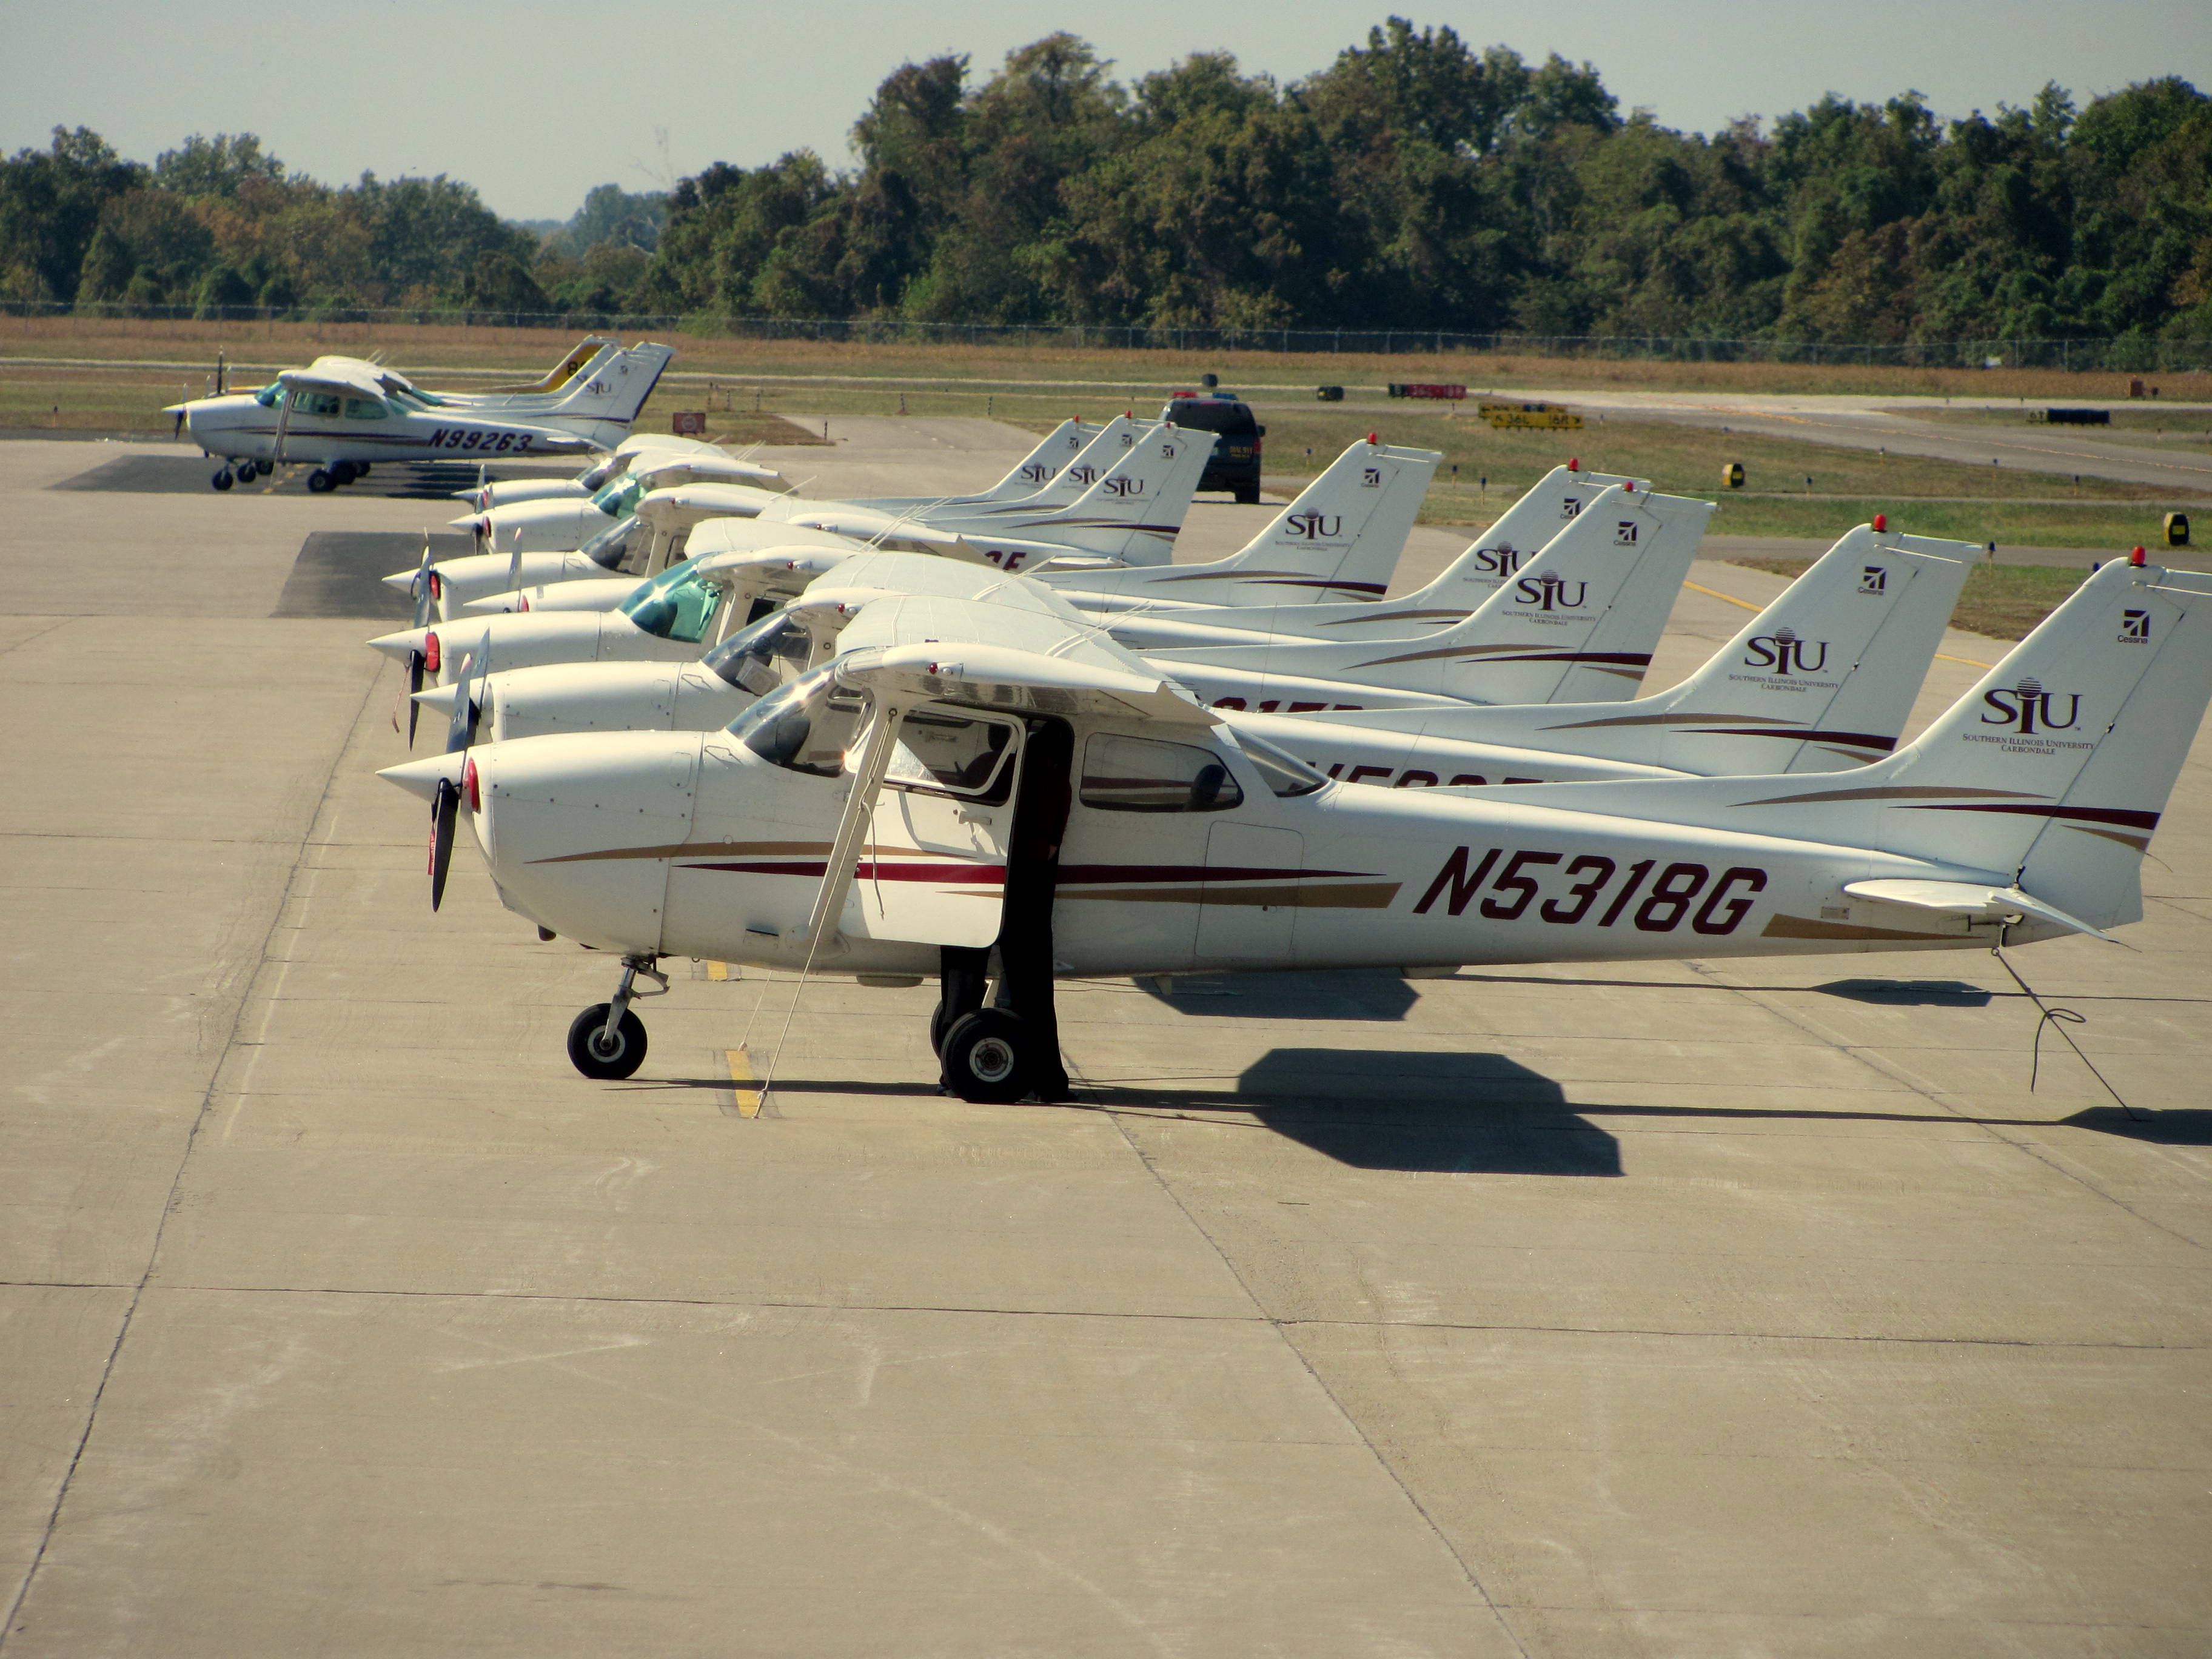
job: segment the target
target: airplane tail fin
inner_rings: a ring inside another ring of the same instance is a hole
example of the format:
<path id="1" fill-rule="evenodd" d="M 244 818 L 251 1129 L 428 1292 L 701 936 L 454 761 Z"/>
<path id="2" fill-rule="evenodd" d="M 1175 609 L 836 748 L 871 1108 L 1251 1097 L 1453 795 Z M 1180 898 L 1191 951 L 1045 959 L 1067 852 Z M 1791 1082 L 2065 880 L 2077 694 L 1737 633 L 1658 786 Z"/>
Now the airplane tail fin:
<path id="1" fill-rule="evenodd" d="M 544 417 L 548 422 L 577 429 L 591 441 L 608 449 L 630 435 L 637 416 L 675 354 L 672 347 L 655 343 L 642 343 L 609 355 L 588 380 L 573 385 Z"/>
<path id="2" fill-rule="evenodd" d="M 1053 483 L 1067 465 L 1081 454 L 1097 432 L 1085 428 L 1080 417 L 1070 417 L 1054 428 L 1000 480 L 977 499 L 988 502 L 1004 502 L 1028 499 Z"/>
<path id="3" fill-rule="evenodd" d="M 990 532 L 1057 543 L 1079 552 L 1116 559 L 1127 564 L 1166 564 L 1214 442 L 1214 434 L 1164 423 L 1130 434 L 1132 443 L 1073 501 L 1048 513 L 1000 515 L 986 522 Z"/>
<path id="4" fill-rule="evenodd" d="M 1394 603 L 1395 606 L 1461 617 L 1476 609 L 1606 489 L 1621 484 L 1648 490 L 1649 480 L 1582 469 L 1578 461 L 1551 469 L 1428 585 Z"/>
<path id="5" fill-rule="evenodd" d="M 1472 702 L 1498 704 L 1618 701 L 1632 694 L 1642 678 L 1714 504 L 1621 485 L 1607 488 L 1577 513 L 1519 572 L 1462 622 L 1395 653 L 1379 641 L 1367 649 L 1384 652 L 1346 678 L 1364 678 L 1379 668 L 1437 669 L 1426 689 Z"/>
<path id="6" fill-rule="evenodd" d="M 1555 707 L 1537 726 L 1542 732 L 1574 732 L 1576 750 L 1706 775 L 1827 772 L 1879 759 L 1894 748 L 1978 550 L 1969 544 L 1932 540 L 1862 526 L 1847 533 L 1691 677 L 1657 696 L 1583 712 Z"/>
<path id="7" fill-rule="evenodd" d="M 1325 600 L 1378 598 L 1383 593 L 1441 457 L 1437 452 L 1396 447 L 1363 441 L 1353 443 L 1240 551 L 1227 557 L 1134 578 L 1145 586 L 1119 590 L 1210 605 L 1298 605 Z"/>

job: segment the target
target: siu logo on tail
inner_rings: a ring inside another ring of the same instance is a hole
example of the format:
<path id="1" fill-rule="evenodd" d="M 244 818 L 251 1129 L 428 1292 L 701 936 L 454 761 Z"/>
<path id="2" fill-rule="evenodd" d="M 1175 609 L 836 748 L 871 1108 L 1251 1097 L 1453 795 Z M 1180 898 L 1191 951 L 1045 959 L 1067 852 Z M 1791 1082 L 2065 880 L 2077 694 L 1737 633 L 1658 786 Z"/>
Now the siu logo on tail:
<path id="1" fill-rule="evenodd" d="M 1477 548 L 1474 556 L 1475 568 L 1480 573 L 1502 579 L 1514 575 L 1532 555 L 1506 544 L 1494 548 Z"/>
<path id="2" fill-rule="evenodd" d="M 1825 666 L 1828 641 L 1807 641 L 1786 626 L 1771 635 L 1752 637 L 1747 642 L 1742 665 L 1747 667 L 1770 669 L 1779 678 L 1794 674 L 1818 674 Z"/>
<path id="3" fill-rule="evenodd" d="M 1293 536 L 1310 541 L 1337 539 L 1341 534 L 1342 515 L 1330 515 L 1313 511 L 1288 514 L 1285 526 Z"/>
<path id="4" fill-rule="evenodd" d="M 1981 716 L 1983 725 L 2004 726 L 2021 738 L 2073 730 L 2078 718 L 2080 693 L 2061 694 L 2045 690 L 2035 678 L 2021 679 L 2015 687 L 1994 689 L 1984 695 L 1988 711 Z"/>
<path id="5" fill-rule="evenodd" d="M 1536 578 L 1520 578 L 1516 584 L 1516 604 L 1533 607 L 1544 613 L 1582 608 L 1586 597 L 1587 581 L 1575 583 L 1570 597 L 1567 583 L 1556 575 L 1547 574 Z"/>
<path id="6" fill-rule="evenodd" d="M 1024 481 L 1037 484 L 1048 483 L 1056 474 L 1057 469 L 1047 463 L 1030 463 L 1021 468 L 1019 476 Z"/>
<path id="7" fill-rule="evenodd" d="M 1078 483 L 1087 487 L 1096 483 L 1098 477 L 1097 469 L 1086 464 L 1073 465 L 1067 471 L 1068 476 Z"/>
<path id="8" fill-rule="evenodd" d="M 1144 494 L 1145 485 L 1141 479 L 1127 476 L 1109 479 L 1105 486 L 1105 493 L 1109 495 L 1125 499 Z"/>

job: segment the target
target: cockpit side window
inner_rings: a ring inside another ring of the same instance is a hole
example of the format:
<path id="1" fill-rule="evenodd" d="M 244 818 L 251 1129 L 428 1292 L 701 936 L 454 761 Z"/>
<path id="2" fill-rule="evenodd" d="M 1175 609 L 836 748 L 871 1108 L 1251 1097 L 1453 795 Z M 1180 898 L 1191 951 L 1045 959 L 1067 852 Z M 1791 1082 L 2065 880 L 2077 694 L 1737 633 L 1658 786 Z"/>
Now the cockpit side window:
<path id="1" fill-rule="evenodd" d="M 374 399 L 349 398 L 345 401 L 344 412 L 346 418 L 356 420 L 380 420 L 387 418 L 390 411 L 382 401 Z"/>
<path id="2" fill-rule="evenodd" d="M 598 509 L 611 517 L 621 518 L 630 514 L 645 492 L 645 483 L 642 478 L 626 476 L 611 482 L 592 497 L 592 503 Z"/>
<path id="3" fill-rule="evenodd" d="M 1222 757 L 1207 748 L 1099 732 L 1088 738 L 1079 796 L 1083 805 L 1101 810 L 1158 813 L 1228 810 L 1243 804 L 1243 793 Z"/>
<path id="4" fill-rule="evenodd" d="M 301 392 L 295 393 L 294 403 L 295 412 L 312 417 L 332 417 L 339 416 L 342 400 L 337 394 L 314 392 Z"/>

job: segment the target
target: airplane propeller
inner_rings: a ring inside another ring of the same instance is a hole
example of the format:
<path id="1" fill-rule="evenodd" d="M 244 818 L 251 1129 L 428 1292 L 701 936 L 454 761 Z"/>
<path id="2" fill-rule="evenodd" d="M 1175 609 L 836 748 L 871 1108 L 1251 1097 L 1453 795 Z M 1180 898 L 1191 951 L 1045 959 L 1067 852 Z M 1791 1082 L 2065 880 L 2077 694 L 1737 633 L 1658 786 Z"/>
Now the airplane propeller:
<path id="1" fill-rule="evenodd" d="M 441 906 L 449 866 L 461 793 L 451 779 L 441 777 L 437 781 L 432 803 L 432 819 L 428 857 L 432 908 L 435 913 Z"/>
<path id="2" fill-rule="evenodd" d="M 467 661 L 455 697 L 447 734 L 447 753 L 466 750 L 475 741 L 483 711 L 480 696 L 483 682 L 489 671 L 490 635 L 488 628 Z"/>
<path id="3" fill-rule="evenodd" d="M 414 603 L 414 627 L 418 629 L 428 627 L 433 616 L 432 575 L 432 553 L 427 532 L 420 563 L 410 586 Z M 408 738 L 410 750 L 414 744 L 419 720 L 419 706 L 412 701 L 413 695 L 422 690 L 425 668 L 425 654 L 419 649 L 408 653 L 408 691 L 409 696 Z"/>

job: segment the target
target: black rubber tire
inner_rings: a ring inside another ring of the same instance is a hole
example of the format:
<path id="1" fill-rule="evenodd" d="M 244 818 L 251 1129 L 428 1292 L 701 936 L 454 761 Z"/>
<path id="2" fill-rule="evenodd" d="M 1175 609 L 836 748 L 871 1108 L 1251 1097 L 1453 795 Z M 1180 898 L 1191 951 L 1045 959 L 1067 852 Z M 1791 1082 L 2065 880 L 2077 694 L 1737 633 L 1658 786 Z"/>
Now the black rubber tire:
<path id="1" fill-rule="evenodd" d="M 955 1094 L 969 1102 L 995 1103 L 1017 1101 L 1030 1091 L 1034 1065 L 1034 1036 L 1026 1022 L 1006 1009 L 987 1007 L 961 1016 L 946 1032 L 941 1054 L 945 1078 Z"/>
<path id="2" fill-rule="evenodd" d="M 312 493 L 327 493 L 333 489 L 336 482 L 331 474 L 325 469 L 319 467 L 310 472 L 307 481 L 307 487 Z"/>
<path id="3" fill-rule="evenodd" d="M 370 475 L 372 464 L 357 461 L 355 465 L 355 477 L 356 480 L 366 478 Z"/>
<path id="4" fill-rule="evenodd" d="M 342 460 L 332 464 L 330 469 L 334 483 L 340 486 L 349 485 L 360 477 L 361 470 L 354 462 Z"/>
<path id="5" fill-rule="evenodd" d="M 1234 499 L 1237 503 L 1248 505 L 1257 504 L 1260 500 L 1260 493 L 1258 486 L 1238 488 L 1234 492 Z"/>
<path id="6" fill-rule="evenodd" d="M 567 1040 L 568 1056 L 580 1074 L 596 1080 L 621 1080 L 634 1075 L 643 1063 L 647 1048 L 647 1030 L 634 1010 L 625 1010 L 617 1029 L 614 1051 L 611 1054 L 601 1051 L 599 1042 L 611 1006 L 604 1002 L 582 1010 L 570 1026 Z"/>
<path id="7" fill-rule="evenodd" d="M 241 483 L 252 483 L 259 474 L 258 464 L 254 460 L 250 459 L 238 465 L 235 470 L 236 479 Z"/>
<path id="8" fill-rule="evenodd" d="M 957 1021 L 947 1017 L 950 1012 L 941 1000 L 932 1012 L 929 1027 L 929 1036 L 933 1054 L 942 1059 L 945 1040 L 951 1025 Z"/>
<path id="9" fill-rule="evenodd" d="M 218 491 L 226 491 L 232 488 L 234 481 L 233 476 L 229 469 L 226 468 L 215 472 L 210 480 L 213 488 Z"/>

